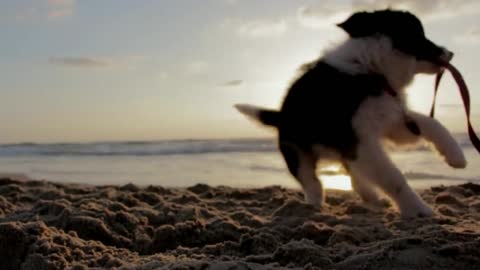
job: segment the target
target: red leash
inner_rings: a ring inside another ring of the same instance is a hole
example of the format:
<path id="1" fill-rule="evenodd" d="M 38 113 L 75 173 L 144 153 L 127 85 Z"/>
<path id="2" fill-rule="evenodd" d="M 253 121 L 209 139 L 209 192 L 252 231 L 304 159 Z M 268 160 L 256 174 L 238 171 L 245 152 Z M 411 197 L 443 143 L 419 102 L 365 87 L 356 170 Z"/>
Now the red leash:
<path id="1" fill-rule="evenodd" d="M 477 150 L 480 154 L 480 140 L 473 128 L 470 118 L 470 97 L 468 88 L 460 72 L 452 65 L 448 62 L 441 62 L 442 66 L 449 70 L 456 82 L 459 88 L 460 93 L 463 101 L 466 114 L 467 118 L 468 128 L 468 133 L 471 141 L 473 145 Z M 441 72 L 437 74 L 434 91 L 434 95 L 432 107 L 430 114 L 431 117 L 434 117 L 436 97 L 438 92 L 439 85 L 445 71 L 441 71 Z"/>

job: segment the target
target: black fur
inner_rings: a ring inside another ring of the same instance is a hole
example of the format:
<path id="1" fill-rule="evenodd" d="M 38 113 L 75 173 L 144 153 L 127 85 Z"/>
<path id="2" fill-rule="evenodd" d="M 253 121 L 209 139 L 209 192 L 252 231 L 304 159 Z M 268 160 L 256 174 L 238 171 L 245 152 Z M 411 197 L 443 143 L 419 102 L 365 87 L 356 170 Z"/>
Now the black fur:
<path id="1" fill-rule="evenodd" d="M 278 127 L 280 124 L 281 120 L 280 113 L 276 111 L 270 110 L 263 110 L 261 111 L 260 112 L 258 118 L 259 121 L 265 125 Z"/>
<path id="2" fill-rule="evenodd" d="M 279 148 L 285 160 L 290 173 L 293 175 L 297 175 L 300 162 L 299 157 L 298 149 L 293 145 L 286 142 L 281 142 L 280 140 L 279 144 Z"/>
<path id="3" fill-rule="evenodd" d="M 305 72 L 290 88 L 281 108 L 280 112 L 265 110 L 260 112 L 260 121 L 265 124 L 278 127 L 280 145 L 285 144 L 293 144 L 299 147 L 304 153 L 310 153 L 312 145 L 318 144 L 335 149 L 346 159 L 354 159 L 356 155 L 356 147 L 358 140 L 351 123 L 352 117 L 363 100 L 370 96 L 380 96 L 387 85 L 385 78 L 379 75 L 372 74 L 352 75 L 340 71 L 322 61 L 318 61 L 305 67 Z"/>
<path id="4" fill-rule="evenodd" d="M 379 75 L 352 75 L 341 72 L 324 62 L 320 61 L 311 65 L 305 72 L 290 88 L 281 108 L 280 114 L 281 122 L 278 128 L 280 141 L 292 142 L 299 146 L 304 152 L 309 152 L 312 145 L 318 144 L 335 149 L 346 159 L 355 158 L 355 152 L 358 139 L 353 129 L 351 121 L 354 114 L 363 100 L 370 96 L 378 96 L 382 94 L 387 81 Z"/>
<path id="5" fill-rule="evenodd" d="M 390 37 L 395 48 L 407 54 L 416 56 L 417 59 L 424 60 L 435 61 L 442 52 L 442 48 L 438 46 L 426 38 L 423 27 L 419 19 L 414 15 L 408 12 L 404 12 L 387 10 L 372 12 L 360 12 L 354 14 L 343 23 L 337 24 L 353 38 L 358 38 L 372 36 L 379 34 L 385 35 Z"/>

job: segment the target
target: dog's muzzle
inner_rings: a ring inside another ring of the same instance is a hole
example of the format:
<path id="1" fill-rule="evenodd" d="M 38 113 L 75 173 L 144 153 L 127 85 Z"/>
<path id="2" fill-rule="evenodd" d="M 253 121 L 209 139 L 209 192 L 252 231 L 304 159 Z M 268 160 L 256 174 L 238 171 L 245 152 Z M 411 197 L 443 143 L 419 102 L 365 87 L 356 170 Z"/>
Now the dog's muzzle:
<path id="1" fill-rule="evenodd" d="M 452 59 L 454 55 L 454 53 L 450 51 L 445 48 L 442 48 L 442 52 L 443 51 L 441 55 L 440 56 L 440 60 L 443 62 L 450 62 Z"/>

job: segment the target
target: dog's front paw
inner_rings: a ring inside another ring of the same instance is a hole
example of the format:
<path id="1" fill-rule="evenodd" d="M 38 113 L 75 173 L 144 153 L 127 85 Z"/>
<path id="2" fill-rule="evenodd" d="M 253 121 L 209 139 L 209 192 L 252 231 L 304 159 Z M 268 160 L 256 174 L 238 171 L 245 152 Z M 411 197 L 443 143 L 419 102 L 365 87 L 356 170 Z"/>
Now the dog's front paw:
<path id="1" fill-rule="evenodd" d="M 442 153 L 448 165 L 454 168 L 461 169 L 466 168 L 467 164 L 467 161 L 463 152 L 460 147 L 456 146 L 457 147 L 451 147 Z"/>

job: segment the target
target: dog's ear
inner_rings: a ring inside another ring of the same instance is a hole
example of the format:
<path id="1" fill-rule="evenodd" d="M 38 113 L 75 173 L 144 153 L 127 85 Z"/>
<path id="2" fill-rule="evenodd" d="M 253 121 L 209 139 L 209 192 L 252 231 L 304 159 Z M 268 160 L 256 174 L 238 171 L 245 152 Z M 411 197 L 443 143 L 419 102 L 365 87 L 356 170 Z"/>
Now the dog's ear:
<path id="1" fill-rule="evenodd" d="M 376 33 L 376 27 L 374 19 L 375 15 L 371 13 L 367 12 L 358 12 L 349 17 L 347 20 L 336 25 L 341 28 L 348 33 L 350 37 L 355 38 L 364 37 L 372 35 Z"/>

